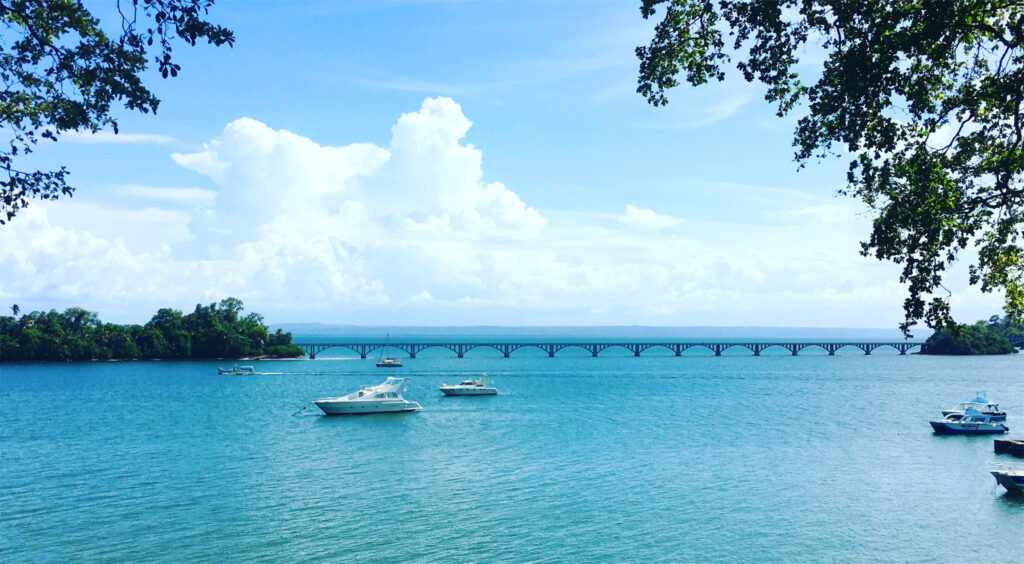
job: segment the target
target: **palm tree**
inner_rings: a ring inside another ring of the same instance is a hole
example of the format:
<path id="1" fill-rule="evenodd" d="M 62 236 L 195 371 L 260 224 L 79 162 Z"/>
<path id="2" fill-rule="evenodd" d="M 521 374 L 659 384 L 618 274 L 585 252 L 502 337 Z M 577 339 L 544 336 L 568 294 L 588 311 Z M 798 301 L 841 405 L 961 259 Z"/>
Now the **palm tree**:
<path id="1" fill-rule="evenodd" d="M 11 306 L 11 307 L 14 317 L 18 316 L 20 312 L 20 307 L 16 304 L 15 304 Z"/>

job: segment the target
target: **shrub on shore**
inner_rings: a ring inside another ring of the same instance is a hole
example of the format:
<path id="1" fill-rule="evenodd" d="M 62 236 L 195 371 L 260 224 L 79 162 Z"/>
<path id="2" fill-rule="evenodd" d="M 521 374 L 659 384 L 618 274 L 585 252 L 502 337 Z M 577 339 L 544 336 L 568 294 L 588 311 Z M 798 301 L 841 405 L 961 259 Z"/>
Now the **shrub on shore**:
<path id="1" fill-rule="evenodd" d="M 936 332 L 929 337 L 922 347 L 921 353 L 935 355 L 978 355 L 1011 354 L 1017 352 L 1007 338 L 1020 334 L 1021 327 L 1001 319 L 997 316 L 993 316 L 987 323 L 980 321 L 972 325 L 961 324 L 955 329 L 946 328 Z"/>
<path id="2" fill-rule="evenodd" d="M 96 313 L 75 307 L 63 311 L 33 312 L 17 317 L 19 310 L 14 306 L 14 316 L 0 316 L 0 361 L 62 361 L 148 359 L 200 359 L 257 357 L 290 358 L 302 356 L 305 351 L 291 343 L 291 335 L 279 329 L 272 335 L 257 312 L 242 316 L 242 302 L 235 298 L 228 298 L 206 306 L 199 304 L 192 313 L 184 315 L 178 310 L 162 307 L 146 325 L 121 325 L 102 322 Z"/>

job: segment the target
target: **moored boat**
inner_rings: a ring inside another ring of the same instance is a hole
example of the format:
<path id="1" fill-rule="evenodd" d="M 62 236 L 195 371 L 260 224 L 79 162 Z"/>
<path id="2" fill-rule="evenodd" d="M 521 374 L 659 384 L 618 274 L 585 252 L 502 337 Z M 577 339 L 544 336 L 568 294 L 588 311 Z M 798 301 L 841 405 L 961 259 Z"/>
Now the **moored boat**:
<path id="1" fill-rule="evenodd" d="M 952 413 L 940 421 L 930 421 L 931 426 L 937 434 L 997 434 L 1009 432 L 1009 428 L 1002 422 L 993 421 L 992 416 L 983 414 L 969 407 L 963 414 Z"/>
<path id="2" fill-rule="evenodd" d="M 1010 493 L 1024 495 L 1024 470 L 1017 469 L 1017 470 L 1006 468 L 997 468 L 990 471 L 998 484 L 1002 485 Z"/>
<path id="3" fill-rule="evenodd" d="M 968 402 L 963 402 L 952 408 L 942 410 L 941 412 L 944 417 L 953 414 L 963 414 L 967 409 L 972 409 L 982 414 L 991 416 L 993 421 L 1004 421 L 1006 418 L 1006 413 L 1002 411 L 997 403 L 989 401 L 985 396 L 985 391 L 977 392 L 976 398 Z"/>
<path id="4" fill-rule="evenodd" d="M 407 378 L 388 377 L 385 382 L 374 386 L 367 386 L 346 396 L 318 399 L 313 401 L 326 415 L 349 414 L 386 413 L 416 411 L 421 409 L 420 403 L 405 400 L 402 394 L 406 387 Z"/>
<path id="5" fill-rule="evenodd" d="M 388 332 L 385 339 L 385 343 L 383 347 L 376 363 L 377 367 L 393 368 L 402 367 L 403 365 L 401 361 L 397 358 L 389 356 L 386 356 L 390 347 L 390 336 Z"/>
<path id="6" fill-rule="evenodd" d="M 490 384 L 485 373 L 476 379 L 467 379 L 455 385 L 451 385 L 443 384 L 439 389 L 446 395 L 452 396 L 457 395 L 496 395 L 499 391 Z"/>
<path id="7" fill-rule="evenodd" d="M 218 374 L 225 375 L 251 375 L 255 374 L 254 366 L 240 366 L 236 364 L 229 369 L 218 368 Z"/>

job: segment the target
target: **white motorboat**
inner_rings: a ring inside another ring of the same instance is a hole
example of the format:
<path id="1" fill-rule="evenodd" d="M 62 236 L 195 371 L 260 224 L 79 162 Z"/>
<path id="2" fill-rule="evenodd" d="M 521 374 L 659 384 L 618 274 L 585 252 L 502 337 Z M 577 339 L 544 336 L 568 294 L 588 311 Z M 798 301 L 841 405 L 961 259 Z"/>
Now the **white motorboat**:
<path id="1" fill-rule="evenodd" d="M 240 366 L 235 364 L 231 369 L 218 368 L 218 374 L 223 375 L 251 375 L 255 374 L 254 366 Z"/>
<path id="2" fill-rule="evenodd" d="M 382 413 L 417 411 L 422 408 L 418 402 L 405 400 L 402 395 L 408 378 L 402 378 L 388 377 L 385 382 L 375 386 L 366 386 L 356 392 L 340 397 L 318 399 L 313 402 L 327 415 L 346 414 Z"/>
<path id="3" fill-rule="evenodd" d="M 464 380 L 456 385 L 451 385 L 443 384 L 439 389 L 446 395 L 452 396 L 455 395 L 495 395 L 499 392 L 495 387 L 491 386 L 486 374 L 482 374 L 478 379 L 470 379 Z"/>
<path id="4" fill-rule="evenodd" d="M 1009 432 L 1009 428 L 1002 422 L 994 421 L 991 415 L 986 415 L 968 407 L 963 414 L 952 413 L 940 421 L 930 421 L 931 426 L 937 434 L 996 434 Z"/>
<path id="5" fill-rule="evenodd" d="M 1009 493 L 1020 495 L 1024 494 L 1024 469 L 1011 469 L 1004 466 L 999 468 L 993 468 L 990 472 L 999 484 L 1006 488 Z"/>
<path id="6" fill-rule="evenodd" d="M 1004 421 L 1006 418 L 1006 413 L 1002 411 L 997 403 L 989 401 L 985 396 L 985 392 L 977 392 L 977 397 L 971 401 L 967 402 L 963 402 L 952 408 L 942 410 L 942 415 L 947 416 L 953 414 L 962 414 L 968 409 L 973 409 L 985 415 L 991 416 L 993 421 Z"/>

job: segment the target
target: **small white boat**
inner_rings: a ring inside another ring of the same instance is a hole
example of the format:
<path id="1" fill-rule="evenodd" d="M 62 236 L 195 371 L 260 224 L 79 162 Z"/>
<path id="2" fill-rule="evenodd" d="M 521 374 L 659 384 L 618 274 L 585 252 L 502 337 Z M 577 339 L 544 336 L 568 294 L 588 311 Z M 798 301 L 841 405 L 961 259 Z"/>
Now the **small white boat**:
<path id="1" fill-rule="evenodd" d="M 388 377 L 384 383 L 374 386 L 366 386 L 356 392 L 340 397 L 318 399 L 313 402 L 327 415 L 346 414 L 383 413 L 418 411 L 422 407 L 416 402 L 405 400 L 402 395 L 408 378 L 400 378 Z"/>
<path id="2" fill-rule="evenodd" d="M 390 335 L 387 333 L 384 346 L 381 350 L 381 352 L 376 363 L 377 367 L 393 368 L 402 367 L 403 365 L 399 359 L 394 357 L 389 356 L 385 357 L 389 350 Z"/>
<path id="3" fill-rule="evenodd" d="M 1002 485 L 1010 493 L 1021 495 L 1024 494 L 1024 470 L 1018 469 L 1012 469 L 1005 467 L 993 468 L 990 472 L 996 480 L 998 484 Z"/>
<path id="4" fill-rule="evenodd" d="M 225 375 L 251 375 L 255 374 L 254 366 L 240 366 L 235 364 L 231 369 L 218 368 L 218 374 Z"/>
<path id="5" fill-rule="evenodd" d="M 947 416 L 953 414 L 962 414 L 968 409 L 973 409 L 985 415 L 991 416 L 993 421 L 1004 421 L 1006 418 L 1006 413 L 1002 411 L 997 403 L 987 400 L 985 396 L 985 391 L 977 392 L 977 397 L 971 401 L 967 402 L 963 402 L 952 408 L 942 410 L 942 415 Z"/>
<path id="6" fill-rule="evenodd" d="M 470 379 L 464 380 L 456 385 L 451 385 L 443 384 L 439 389 L 446 395 L 452 396 L 457 395 L 496 395 L 499 391 L 491 385 L 485 373 L 476 379 Z"/>
<path id="7" fill-rule="evenodd" d="M 1010 430 L 1004 423 L 993 420 L 992 416 L 984 414 L 968 407 L 963 414 L 952 413 L 940 421 L 930 421 L 931 426 L 937 434 L 992 434 L 1005 433 Z"/>

